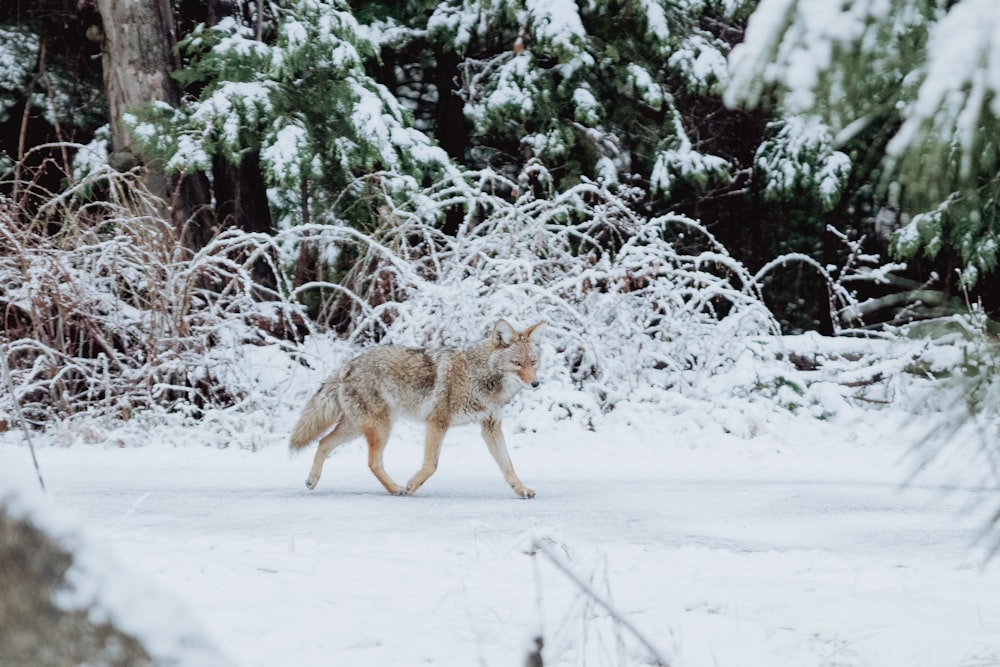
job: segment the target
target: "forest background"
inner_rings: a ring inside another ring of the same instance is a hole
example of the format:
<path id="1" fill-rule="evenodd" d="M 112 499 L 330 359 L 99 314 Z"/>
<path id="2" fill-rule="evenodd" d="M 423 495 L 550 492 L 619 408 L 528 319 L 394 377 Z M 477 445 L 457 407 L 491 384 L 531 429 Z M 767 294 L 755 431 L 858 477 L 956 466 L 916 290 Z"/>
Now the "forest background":
<path id="1" fill-rule="evenodd" d="M 14 389 L 4 411 L 37 423 L 86 408 L 124 417 L 152 405 L 200 415 L 206 406 L 237 404 L 241 395 L 207 370 L 191 372 L 230 330 L 234 339 L 296 341 L 316 330 L 331 330 L 359 343 L 385 339 L 440 343 L 449 322 L 557 308 L 558 347 L 571 383 L 587 386 L 602 410 L 614 404 L 613 366 L 641 386 L 641 370 L 678 371 L 716 363 L 695 341 L 707 330 L 894 336 L 915 320 L 970 313 L 984 332 L 1000 303 L 996 274 L 997 111 L 1000 70 L 988 46 L 1000 13 L 985 1 L 889 0 L 832 6 L 808 0 L 558 1 L 365 2 L 188 0 L 48 0 L 5 3 L 0 13 L 0 150 L 3 235 L 3 338 Z M 576 332 L 583 327 L 596 337 L 605 332 L 644 351 L 615 367 L 615 354 Z"/>

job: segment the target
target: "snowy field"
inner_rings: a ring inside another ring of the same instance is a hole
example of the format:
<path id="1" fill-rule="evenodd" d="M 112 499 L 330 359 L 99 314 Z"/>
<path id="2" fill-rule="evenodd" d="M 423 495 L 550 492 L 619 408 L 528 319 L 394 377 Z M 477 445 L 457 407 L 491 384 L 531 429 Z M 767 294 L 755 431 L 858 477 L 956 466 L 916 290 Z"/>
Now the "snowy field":
<path id="1" fill-rule="evenodd" d="M 507 488 L 474 427 L 449 432 L 438 471 L 415 497 L 389 497 L 367 469 L 365 449 L 357 442 L 335 451 L 315 492 L 303 487 L 312 454 L 289 458 L 284 444 L 298 409 L 291 400 L 254 439 L 260 450 L 218 449 L 215 432 L 198 427 L 155 430 L 125 447 L 40 437 L 38 455 L 50 494 L 32 502 L 78 521 L 89 536 L 108 545 L 113 573 L 151 581 L 180 603 L 236 666 L 255 667 L 353 665 L 522 665 L 536 635 L 544 637 L 544 665 L 655 665 L 646 647 L 550 561 L 553 553 L 650 641 L 669 664 L 683 667 L 874 666 L 976 667 L 1000 664 L 1000 563 L 985 564 L 977 536 L 997 498 L 940 470 L 905 483 L 917 462 L 904 434 L 914 419 L 895 409 L 873 410 L 839 404 L 828 419 L 776 410 L 769 402 L 693 399 L 627 404 L 596 422 L 594 431 L 533 408 L 553 389 L 544 387 L 511 408 L 506 426 L 514 467 L 538 497 L 521 501 Z M 404 423 L 395 430 L 386 453 L 387 470 L 396 480 L 407 479 L 420 464 L 422 430 Z M 0 471 L 23 487 L 35 477 L 30 455 L 17 432 L 0 433 Z M 305 395 L 315 386 L 311 375 L 297 393 Z"/>

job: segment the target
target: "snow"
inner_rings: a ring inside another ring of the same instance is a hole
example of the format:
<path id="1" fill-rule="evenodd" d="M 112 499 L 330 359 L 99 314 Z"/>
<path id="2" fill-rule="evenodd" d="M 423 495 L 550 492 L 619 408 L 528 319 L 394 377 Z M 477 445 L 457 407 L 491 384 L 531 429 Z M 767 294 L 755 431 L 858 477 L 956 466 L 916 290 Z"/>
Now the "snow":
<path id="1" fill-rule="evenodd" d="M 641 98 L 648 106 L 654 109 L 660 109 L 664 100 L 664 93 L 660 86 L 654 81 L 652 77 L 646 69 L 640 65 L 631 62 L 627 67 L 629 85 L 638 93 L 636 96 Z"/>
<path id="2" fill-rule="evenodd" d="M 995 116 L 1000 116 L 1000 56 L 994 46 L 1000 38 L 1000 6 L 992 0 L 965 0 L 954 5 L 931 29 L 927 49 L 926 75 L 921 82 L 916 101 L 905 112 L 907 119 L 886 148 L 890 155 L 901 155 L 920 139 L 920 127 L 931 122 L 940 133 L 954 132 L 963 152 L 963 170 L 971 169 L 967 162 L 975 148 L 973 144 L 977 130 L 981 129 L 983 115 L 991 112 Z"/>
<path id="3" fill-rule="evenodd" d="M 666 149 L 658 155 L 651 174 L 650 181 L 654 188 L 668 194 L 672 189 L 676 177 L 697 182 L 704 188 L 711 179 L 723 179 L 727 177 L 730 165 L 723 157 L 699 153 L 691 149 L 684 141 L 679 149 Z"/>
<path id="4" fill-rule="evenodd" d="M 686 38 L 668 60 L 670 67 L 678 72 L 684 77 L 686 84 L 694 90 L 701 91 L 712 94 L 723 94 L 729 80 L 728 65 L 723 46 L 700 35 L 693 35 Z"/>
<path id="5" fill-rule="evenodd" d="M 301 177 L 301 166 L 303 162 L 308 163 L 308 159 L 312 154 L 310 138 L 306 129 L 298 122 L 293 122 L 279 129 L 273 136 L 273 140 L 265 144 L 261 151 L 261 161 L 275 174 L 280 174 L 283 179 L 288 182 L 298 181 Z"/>
<path id="6" fill-rule="evenodd" d="M 575 118 L 578 122 L 585 123 L 595 124 L 599 122 L 602 109 L 589 87 L 579 86 L 573 90 L 573 100 L 575 107 Z"/>
<path id="7" fill-rule="evenodd" d="M 461 53 L 468 47 L 476 35 L 484 34 L 488 27 L 489 19 L 500 7 L 493 6 L 467 0 L 463 0 L 461 7 L 456 7 L 451 3 L 438 3 L 428 20 L 427 29 L 429 35 L 448 35 L 455 49 Z"/>
<path id="8" fill-rule="evenodd" d="M 271 97 L 276 87 L 266 82 L 249 82 L 225 81 L 209 96 L 194 107 L 191 116 L 196 126 L 211 128 L 220 134 L 220 142 L 234 150 L 241 147 L 240 136 L 246 127 L 255 127 L 273 112 L 273 105 Z"/>
<path id="9" fill-rule="evenodd" d="M 830 128 L 815 118 L 793 116 L 778 123 L 770 125 L 769 129 L 777 128 L 777 132 L 760 145 L 755 155 L 755 166 L 761 173 L 766 183 L 765 194 L 771 197 L 791 197 L 799 190 L 816 194 L 827 209 L 835 204 L 850 174 L 851 160 L 846 154 L 835 150 Z"/>
<path id="10" fill-rule="evenodd" d="M 240 24 L 232 17 L 226 17 L 222 18 L 216 25 L 212 26 L 213 31 L 223 34 L 229 33 L 218 42 L 212 49 L 221 56 L 234 55 L 244 59 L 256 58 L 262 60 L 267 57 L 271 50 L 267 45 L 254 39 L 251 28 Z"/>
<path id="11" fill-rule="evenodd" d="M 580 50 L 588 40 L 575 0 L 526 0 L 525 5 L 529 18 L 529 23 L 534 36 L 538 42 L 551 48 L 565 60 Z"/>
<path id="12" fill-rule="evenodd" d="M 538 86 L 539 75 L 532 67 L 532 57 L 527 52 L 509 60 L 499 67 L 495 76 L 495 87 L 486 97 L 482 104 L 470 104 L 468 114 L 474 118 L 479 118 L 485 115 L 487 110 L 503 113 L 505 111 L 513 115 L 529 114 L 534 107 L 535 96 Z"/>
<path id="13" fill-rule="evenodd" d="M 17 466 L 6 465 L 0 471 L 0 507 L 11 519 L 29 521 L 74 556 L 65 576 L 66 587 L 55 592 L 53 601 L 58 608 L 67 611 L 86 610 L 93 624 L 101 624 L 111 621 L 123 632 L 140 639 L 148 652 L 158 663 L 188 667 L 225 667 L 232 663 L 207 639 L 196 616 L 142 570 L 126 564 L 99 539 L 81 528 L 83 521 L 78 514 L 45 497 L 29 484 L 34 476 L 21 475 Z"/>
<path id="14" fill-rule="evenodd" d="M 303 486 L 312 455 L 289 458 L 284 444 L 302 402 L 317 386 L 326 369 L 295 371 L 272 358 L 258 371 L 262 382 L 284 382 L 283 399 L 264 413 L 232 417 L 249 423 L 258 450 L 218 449 L 219 436 L 209 424 L 136 426 L 140 446 L 88 445 L 70 433 L 34 436 L 49 498 L 26 488 L 34 476 L 30 454 L 17 432 L 0 433 L 0 460 L 4 489 L 20 489 L 17 501 L 55 535 L 84 533 L 88 544 L 103 542 L 98 558 L 86 554 L 79 563 L 97 582 L 82 576 L 66 604 L 96 600 L 155 643 L 197 624 L 237 665 L 521 665 L 535 635 L 543 636 L 545 665 L 647 665 L 648 651 L 553 564 L 553 554 L 640 631 L 672 666 L 875 665 L 928 666 L 994 664 L 1000 657 L 1000 563 L 984 563 L 977 537 L 996 498 L 979 483 L 934 469 L 906 484 L 916 465 L 911 429 L 921 421 L 897 406 L 875 410 L 844 400 L 842 391 L 809 391 L 822 410 L 785 410 L 758 394 L 726 397 L 726 389 L 787 371 L 772 367 L 737 365 L 716 377 L 716 396 L 674 392 L 653 402 L 639 390 L 591 424 L 557 419 L 558 382 L 522 396 L 508 409 L 505 430 L 517 473 L 539 495 L 529 502 L 513 496 L 472 426 L 449 432 L 438 471 L 415 497 L 389 497 L 367 469 L 365 448 L 356 442 L 337 450 L 315 492 Z M 422 427 L 404 422 L 395 428 L 385 458 L 390 475 L 404 480 L 420 465 Z M 782 339 L 786 352 L 837 358 L 864 348 L 882 354 L 887 343 L 821 339 L 814 335 Z M 149 586 L 172 593 L 175 600 L 134 594 Z M 192 613 L 171 616 L 179 604 Z"/>
<path id="15" fill-rule="evenodd" d="M 853 3 L 836 3 L 823 0 L 762 0 L 749 18 L 744 42 L 734 47 L 730 54 L 731 84 L 725 94 L 726 104 L 734 105 L 741 100 L 758 100 L 767 86 L 778 82 L 788 89 L 782 103 L 793 113 L 810 111 L 814 106 L 816 89 L 822 73 L 830 67 L 835 47 L 861 39 L 871 27 L 892 14 L 894 3 L 887 0 Z"/>
<path id="16" fill-rule="evenodd" d="M 649 36 L 653 38 L 653 43 L 656 44 L 659 51 L 662 55 L 666 55 L 669 51 L 669 42 L 671 34 L 663 6 L 658 2 L 651 0 L 641 0 L 638 4 L 645 16 Z"/>
<path id="17" fill-rule="evenodd" d="M 40 42 L 37 36 L 29 31 L 0 24 L 0 122 L 6 123 L 9 118 L 9 110 L 20 101 L 20 96 L 12 92 L 21 90 L 24 84 L 31 76 Z"/>
<path id="18" fill-rule="evenodd" d="M 80 181 L 88 175 L 106 168 L 111 135 L 109 125 L 105 124 L 95 130 L 93 139 L 79 149 L 73 157 L 73 181 Z"/>
<path id="19" fill-rule="evenodd" d="M 742 101 L 757 104 L 767 87 L 777 83 L 786 90 L 782 105 L 791 113 L 816 113 L 817 104 L 816 92 L 826 86 L 837 97 L 837 77 L 842 75 L 834 61 L 836 53 L 877 53 L 887 34 L 902 34 L 919 26 L 928 29 L 926 62 L 902 63 L 912 70 L 907 76 L 906 87 L 918 87 L 915 100 L 900 108 L 904 122 L 887 146 L 887 155 L 898 158 L 911 151 L 921 152 L 921 144 L 930 136 L 959 148 L 961 177 L 968 178 L 973 168 L 977 133 L 981 133 L 986 117 L 1000 115 L 1000 54 L 994 46 L 1000 39 L 1000 4 L 993 0 L 963 0 L 925 16 L 920 3 L 885 0 L 851 3 L 837 3 L 824 0 L 762 0 L 748 21 L 744 43 L 733 48 L 729 59 L 732 77 L 724 99 L 732 106 Z M 870 123 L 870 119 L 846 118 L 839 122 L 853 132 L 852 123 Z M 824 76 L 835 83 L 822 83 Z M 879 67 L 877 59 L 870 67 Z"/>

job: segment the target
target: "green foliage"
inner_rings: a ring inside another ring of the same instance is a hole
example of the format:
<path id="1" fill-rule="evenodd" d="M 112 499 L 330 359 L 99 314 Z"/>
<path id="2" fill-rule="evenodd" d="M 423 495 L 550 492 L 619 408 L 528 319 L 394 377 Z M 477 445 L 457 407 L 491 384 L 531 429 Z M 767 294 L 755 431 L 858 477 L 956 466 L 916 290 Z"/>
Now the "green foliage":
<path id="1" fill-rule="evenodd" d="M 0 122 L 7 122 L 11 108 L 20 100 L 31 78 L 39 46 L 39 36 L 25 27 L 0 24 Z"/>
<path id="2" fill-rule="evenodd" d="M 99 61 L 96 67 L 85 54 L 66 54 L 74 45 L 73 35 L 65 35 L 64 19 L 56 19 L 60 26 L 57 37 L 53 38 L 52 17 L 47 15 L 44 6 L 34 10 L 22 8 L 9 23 L 0 18 L 0 175 L 10 169 L 23 152 L 31 153 L 42 136 L 48 141 L 88 138 L 95 128 L 106 121 L 106 108 L 103 92 L 99 85 Z M 52 150 L 45 157 L 42 150 L 36 153 L 35 160 L 40 163 L 51 157 L 65 167 L 65 155 Z M 43 18 L 32 15 L 36 10 Z M 54 174 L 45 175 L 55 180 Z"/>
<path id="3" fill-rule="evenodd" d="M 768 378 L 758 376 L 751 389 L 753 395 L 760 396 L 772 400 L 778 405 L 793 413 L 803 407 L 805 390 L 800 384 L 782 375 L 775 375 Z"/>
<path id="4" fill-rule="evenodd" d="M 881 3 L 831 3 L 824 0 L 763 0 L 748 27 L 746 42 L 733 52 L 734 76 L 726 97 L 731 103 L 758 104 L 777 96 L 787 114 L 806 114 L 820 119 L 834 129 L 837 143 L 849 146 L 861 162 L 879 161 L 884 195 L 890 205 L 900 206 L 910 219 L 893 240 L 892 248 L 899 257 L 936 256 L 945 248 L 962 261 L 961 282 L 969 288 L 996 269 L 1000 224 L 997 212 L 1000 160 L 997 138 L 1000 134 L 1000 62 L 993 56 L 1000 16 L 1000 6 L 989 0 L 891 0 Z M 888 140 L 864 144 L 851 139 L 871 135 L 870 127 L 889 127 Z"/>
<path id="5" fill-rule="evenodd" d="M 850 173 L 851 161 L 844 153 L 834 150 L 832 137 L 827 127 L 792 116 L 782 121 L 774 122 L 768 125 L 769 134 L 758 148 L 755 157 L 755 167 L 764 186 L 763 195 L 766 200 L 785 201 L 796 199 L 813 201 L 818 210 L 828 211 L 834 207 L 840 198 Z"/>
<path id="6" fill-rule="evenodd" d="M 466 138 L 449 146 L 449 153 L 469 169 L 492 168 L 513 179 L 532 160 L 542 163 L 553 176 L 555 189 L 567 189 L 588 178 L 615 187 L 641 187 L 643 208 L 651 212 L 672 210 L 703 219 L 751 266 L 760 266 L 781 252 L 803 252 L 826 264 L 836 259 L 822 256 L 825 214 L 840 206 L 847 194 L 853 162 L 835 148 L 832 132 L 823 124 L 777 123 L 765 134 L 766 115 L 728 111 L 720 99 L 729 82 L 727 56 L 755 2 L 628 0 L 533 2 L 522 0 L 453 0 L 441 3 L 413 2 L 388 14 L 380 3 L 354 2 L 356 15 L 376 16 L 371 33 L 394 69 L 379 76 L 443 142 L 458 132 Z M 451 99 L 466 127 L 454 129 L 455 116 L 441 118 L 441 103 Z M 811 303 L 795 309 L 811 324 L 819 318 Z M 788 285 L 777 299 L 801 297 L 800 282 Z"/>
<path id="7" fill-rule="evenodd" d="M 375 57 L 376 48 L 345 5 L 314 0 L 294 0 L 280 9 L 272 40 L 257 42 L 248 28 L 228 18 L 211 27 L 201 25 L 179 44 L 190 64 L 176 76 L 186 85 L 201 84 L 199 96 L 178 109 L 161 106 L 137 112 L 130 120 L 134 135 L 146 148 L 163 157 L 170 171 L 189 171 L 209 168 L 213 156 L 222 156 L 235 165 L 247 151 L 259 152 L 266 182 L 277 189 L 273 201 L 287 207 L 278 214 L 287 222 L 296 220 L 303 182 L 310 182 L 316 208 L 328 206 L 360 176 L 385 170 L 391 188 L 412 188 L 449 165 L 446 157 L 424 134 L 412 128 L 412 118 L 387 89 L 374 81 L 365 71 L 365 63 Z M 362 195 L 354 190 L 347 197 Z"/>
<path id="8" fill-rule="evenodd" d="M 463 60 L 461 93 L 476 145 L 492 146 L 491 159 L 499 153 L 513 170 L 530 158 L 538 158 L 556 173 L 565 187 L 585 176 L 614 184 L 639 177 L 665 197 L 679 181 L 699 191 L 729 181 L 732 168 L 727 157 L 705 153 L 689 135 L 689 127 L 675 103 L 673 91 L 683 90 L 693 95 L 717 95 L 727 80 L 725 60 L 730 45 L 702 27 L 702 22 L 738 21 L 750 2 L 693 2 L 680 5 L 649 0 L 604 0 L 583 3 L 504 0 L 458 0 L 437 4 L 427 21 L 426 39 L 440 48 L 457 53 Z"/>

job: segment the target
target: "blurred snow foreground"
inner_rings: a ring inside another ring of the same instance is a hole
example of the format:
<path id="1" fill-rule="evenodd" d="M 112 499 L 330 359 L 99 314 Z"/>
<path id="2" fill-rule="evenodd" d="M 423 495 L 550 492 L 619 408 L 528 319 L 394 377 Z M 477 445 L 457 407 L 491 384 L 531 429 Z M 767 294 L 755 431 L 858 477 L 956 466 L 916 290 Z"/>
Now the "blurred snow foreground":
<path id="1" fill-rule="evenodd" d="M 31 481 L 0 473 L 0 661 L 6 667 L 141 667 L 145 666 L 222 667 L 231 664 L 205 636 L 187 609 L 169 594 L 150 583 L 148 577 L 131 571 L 101 542 L 80 527 L 77 518 L 39 492 Z"/>

